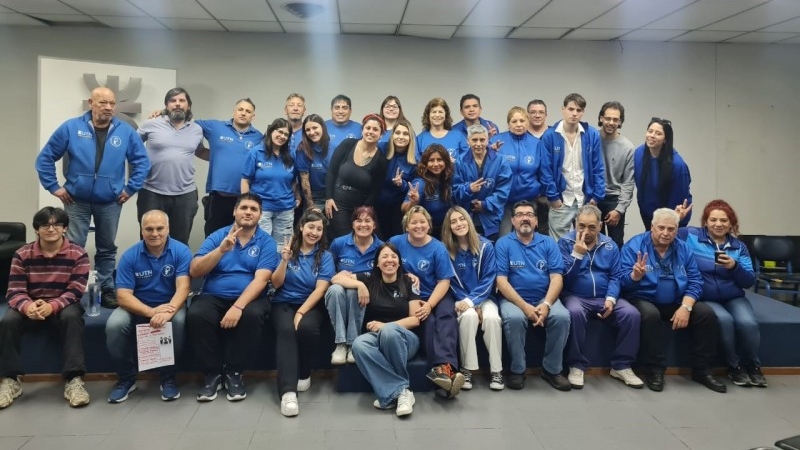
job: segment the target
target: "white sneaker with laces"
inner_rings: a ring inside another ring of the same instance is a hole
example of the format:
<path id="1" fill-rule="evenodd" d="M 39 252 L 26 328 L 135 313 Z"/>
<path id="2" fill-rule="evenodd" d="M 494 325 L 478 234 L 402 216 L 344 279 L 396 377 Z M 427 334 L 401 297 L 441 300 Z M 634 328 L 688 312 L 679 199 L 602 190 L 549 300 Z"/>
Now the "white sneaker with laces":
<path id="1" fill-rule="evenodd" d="M 64 397 L 68 402 L 71 407 L 78 407 L 88 405 L 90 402 L 90 396 L 84 387 L 84 383 L 79 375 L 66 382 L 64 390 Z"/>
<path id="2" fill-rule="evenodd" d="M 569 367 L 569 373 L 567 378 L 571 387 L 575 389 L 579 389 L 583 388 L 584 384 L 584 371 L 575 367 Z"/>
<path id="3" fill-rule="evenodd" d="M 10 406 L 16 398 L 22 395 L 23 391 L 19 380 L 16 378 L 3 378 L 0 381 L 0 409 Z"/>
<path id="4" fill-rule="evenodd" d="M 298 392 L 304 392 L 309 390 L 311 386 L 311 378 L 309 377 L 307 378 L 298 380 L 297 389 Z"/>
<path id="5" fill-rule="evenodd" d="M 410 415 L 413 411 L 413 406 L 415 403 L 415 398 L 413 393 L 408 389 L 404 389 L 400 394 L 397 399 L 396 415 L 399 417 Z"/>
<path id="6" fill-rule="evenodd" d="M 337 344 L 335 349 L 331 356 L 331 365 L 342 365 L 346 363 L 346 358 L 348 353 L 348 349 L 346 344 Z"/>
<path id="7" fill-rule="evenodd" d="M 394 408 L 397 405 L 394 403 L 390 404 L 384 407 L 380 405 L 380 400 L 376 399 L 375 399 L 373 403 L 373 406 L 378 409 L 382 410 L 386 410 Z"/>
<path id="8" fill-rule="evenodd" d="M 619 380 L 623 382 L 628 386 L 638 389 L 642 388 L 644 385 L 643 381 L 635 374 L 631 368 L 624 369 L 617 370 L 611 369 L 610 373 L 611 377 Z"/>
<path id="9" fill-rule="evenodd" d="M 287 417 L 291 417 L 299 415 L 299 406 L 297 398 L 297 394 L 294 392 L 288 392 L 283 395 L 281 401 L 281 414 Z"/>

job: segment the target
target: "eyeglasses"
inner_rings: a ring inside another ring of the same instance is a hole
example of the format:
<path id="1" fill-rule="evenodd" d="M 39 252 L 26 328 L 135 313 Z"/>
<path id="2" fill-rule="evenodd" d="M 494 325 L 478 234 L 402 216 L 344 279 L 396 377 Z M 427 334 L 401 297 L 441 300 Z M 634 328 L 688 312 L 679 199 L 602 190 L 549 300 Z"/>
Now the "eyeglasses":
<path id="1" fill-rule="evenodd" d="M 384 109 L 394 110 L 399 109 L 399 106 L 395 104 L 386 104 L 385 106 L 384 104 Z"/>
<path id="2" fill-rule="evenodd" d="M 62 223 L 50 223 L 46 224 L 40 225 L 39 230 L 56 229 L 64 228 L 64 224 Z"/>
<path id="3" fill-rule="evenodd" d="M 663 125 L 667 125 L 671 126 L 672 125 L 670 120 L 657 117 L 652 117 L 651 119 L 651 123 L 653 122 L 657 122 Z"/>
<path id="4" fill-rule="evenodd" d="M 531 218 L 535 217 L 535 213 L 531 212 L 519 212 L 513 214 L 513 217 L 516 218 L 520 219 L 521 218 Z"/>

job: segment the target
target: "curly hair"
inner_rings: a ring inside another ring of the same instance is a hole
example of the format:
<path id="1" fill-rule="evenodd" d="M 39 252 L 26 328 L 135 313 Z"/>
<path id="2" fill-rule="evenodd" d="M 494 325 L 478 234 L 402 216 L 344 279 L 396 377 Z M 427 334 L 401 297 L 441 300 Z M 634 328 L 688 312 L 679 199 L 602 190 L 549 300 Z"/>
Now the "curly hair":
<path id="1" fill-rule="evenodd" d="M 423 130 L 431 130 L 430 116 L 431 110 L 435 107 L 442 107 L 445 112 L 445 120 L 443 125 L 445 130 L 451 130 L 453 122 L 450 109 L 446 101 L 443 98 L 437 97 L 430 100 L 425 107 L 422 117 Z"/>
<path id="2" fill-rule="evenodd" d="M 417 168 L 417 174 L 425 180 L 425 187 L 424 192 L 426 197 L 430 197 L 439 191 L 443 202 L 450 203 L 452 195 L 452 191 L 451 187 L 454 170 L 453 164 L 449 153 L 442 145 L 434 143 L 427 147 L 423 153 Z M 445 166 L 443 171 L 438 176 L 429 172 L 427 166 L 429 161 L 435 153 L 438 153 L 443 160 Z"/>
<path id="3" fill-rule="evenodd" d="M 720 199 L 716 199 L 711 201 L 704 207 L 701 220 L 702 226 L 705 227 L 710 215 L 713 210 L 719 210 L 725 213 L 729 220 L 731 228 L 730 234 L 735 237 L 737 237 L 739 233 L 739 224 L 737 215 L 731 205 L 724 200 Z"/>

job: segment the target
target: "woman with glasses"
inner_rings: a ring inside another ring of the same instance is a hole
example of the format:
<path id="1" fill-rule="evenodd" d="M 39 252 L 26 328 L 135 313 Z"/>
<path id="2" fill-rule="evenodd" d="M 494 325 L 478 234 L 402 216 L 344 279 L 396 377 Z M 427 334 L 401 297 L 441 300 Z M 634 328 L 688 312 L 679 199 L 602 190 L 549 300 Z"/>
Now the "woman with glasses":
<path id="1" fill-rule="evenodd" d="M 384 121 L 386 130 L 379 141 L 378 146 L 383 153 L 386 153 L 390 140 L 391 142 L 392 132 L 396 124 L 402 120 L 406 120 L 402 108 L 399 98 L 393 95 L 390 95 L 385 98 L 381 104 L 379 114 Z"/>
<path id="2" fill-rule="evenodd" d="M 385 239 L 403 233 L 402 224 L 403 213 L 401 209 L 409 187 L 409 183 L 416 177 L 417 162 L 416 157 L 416 138 L 413 128 L 408 120 L 404 118 L 397 121 L 393 130 L 387 130 L 391 135 L 386 151 L 387 167 L 385 179 L 376 204 L 380 231 Z"/>
<path id="3" fill-rule="evenodd" d="M 241 193 L 253 192 L 262 198 L 262 215 L 259 221 L 259 227 L 272 236 L 279 246 L 291 237 L 294 218 L 294 208 L 300 205 L 300 197 L 296 182 L 295 163 L 289 149 L 289 139 L 291 132 L 291 124 L 285 119 L 279 118 L 274 120 L 265 133 L 263 144 L 253 148 L 249 153 L 242 171 Z"/>
<path id="4" fill-rule="evenodd" d="M 692 196 L 690 192 L 691 178 L 689 168 L 673 146 L 673 128 L 669 120 L 654 117 L 649 122 L 645 137 L 645 143 L 637 148 L 634 153 L 634 176 L 637 193 L 637 200 L 642 220 L 646 230 L 650 230 L 654 210 L 665 207 L 672 209 L 685 202 L 692 204 Z M 690 211 L 680 222 L 681 227 L 687 226 L 691 217 Z"/>
<path id="5" fill-rule="evenodd" d="M 330 148 L 330 139 L 324 119 L 316 114 L 310 114 L 303 119 L 302 126 L 302 140 L 295 155 L 297 170 L 300 176 L 300 185 L 307 208 L 316 208 L 323 212 L 325 204 L 325 180 L 333 149 Z"/>
<path id="6" fill-rule="evenodd" d="M 330 163 L 326 177 L 326 191 L 325 214 L 330 220 L 330 237 L 335 238 L 349 233 L 352 228 L 351 219 L 354 209 L 359 206 L 366 205 L 373 206 L 386 174 L 386 159 L 376 146 L 386 128 L 382 118 L 376 114 L 368 114 L 362 121 L 362 139 L 345 139 L 335 150 Z"/>
<path id="7" fill-rule="evenodd" d="M 417 137 L 417 158 L 420 159 L 421 153 L 427 149 L 431 144 L 438 144 L 445 148 L 450 158 L 454 161 L 469 150 L 464 134 L 452 129 L 453 122 L 449 106 L 445 100 L 437 97 L 429 101 L 424 110 L 422 118 L 423 131 Z"/>

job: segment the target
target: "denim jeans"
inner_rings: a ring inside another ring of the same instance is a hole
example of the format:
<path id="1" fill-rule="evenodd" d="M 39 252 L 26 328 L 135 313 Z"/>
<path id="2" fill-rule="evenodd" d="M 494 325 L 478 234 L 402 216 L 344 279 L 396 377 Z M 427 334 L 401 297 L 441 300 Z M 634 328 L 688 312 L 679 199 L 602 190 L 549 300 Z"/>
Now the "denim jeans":
<path id="1" fill-rule="evenodd" d="M 329 287 L 325 295 L 325 302 L 335 334 L 335 343 L 351 345 L 361 331 L 365 312 L 365 308 L 360 306 L 358 302 L 358 293 L 357 289 L 346 289 L 341 286 L 333 284 Z"/>
<path id="2" fill-rule="evenodd" d="M 113 271 L 115 266 L 117 249 L 115 242 L 122 205 L 116 202 L 106 203 L 94 203 L 76 200 L 74 204 L 64 206 L 70 222 L 67 231 L 67 238 L 76 244 L 85 248 L 91 220 L 94 217 L 95 237 L 95 246 L 96 250 L 94 262 L 97 273 L 97 284 L 104 289 L 114 289 Z"/>
<path id="3" fill-rule="evenodd" d="M 195 216 L 198 210 L 198 194 L 196 190 L 184 194 L 176 195 L 165 195 L 150 191 L 146 189 L 142 189 L 138 192 L 137 199 L 137 216 L 140 224 L 143 215 L 147 212 L 155 209 L 163 211 L 168 216 L 169 222 L 169 236 L 183 243 L 188 245 L 189 240 Z"/>
<path id="4" fill-rule="evenodd" d="M 284 244 L 291 238 L 293 233 L 294 213 L 293 208 L 285 211 L 271 211 L 263 210 L 262 215 L 259 221 L 259 227 L 266 232 L 271 235 L 276 242 L 278 253 L 282 249 Z"/>
<path id="5" fill-rule="evenodd" d="M 566 362 L 569 367 L 575 367 L 586 372 L 589 365 L 589 361 L 584 352 L 586 341 L 586 326 L 590 318 L 600 320 L 616 329 L 616 344 L 609 363 L 613 369 L 618 370 L 631 368 L 635 361 L 639 350 L 640 330 L 641 317 L 637 309 L 624 299 L 618 299 L 610 315 L 604 319 L 598 319 L 596 315 L 603 311 L 605 303 L 605 298 L 584 298 L 572 295 L 563 297 L 563 303 L 570 314 L 571 327 L 566 356 Z"/>
<path id="6" fill-rule="evenodd" d="M 135 380 L 138 372 L 138 363 L 136 341 L 136 325 L 150 322 L 148 318 L 130 313 L 122 308 L 116 308 L 107 320 L 105 329 L 107 349 L 114 363 L 120 380 Z M 182 307 L 176 313 L 171 320 L 172 326 L 174 355 L 176 359 L 182 355 L 185 334 L 186 308 Z M 176 374 L 176 365 L 159 368 L 162 378 Z"/>
<path id="7" fill-rule="evenodd" d="M 703 302 L 713 310 L 718 319 L 720 330 L 720 337 L 726 361 L 730 367 L 738 367 L 742 359 L 744 365 L 761 366 L 758 351 L 760 344 L 760 336 L 759 325 L 755 318 L 752 306 L 746 297 L 738 297 L 723 303 L 708 301 Z M 741 358 L 737 350 L 737 346 L 741 353 Z"/>
<path id="8" fill-rule="evenodd" d="M 361 335 L 354 341 L 352 349 L 356 364 L 362 374 L 371 385 L 382 407 L 387 407 L 391 405 L 402 391 L 410 386 L 409 375 L 407 369 L 407 362 L 416 355 L 420 346 L 420 341 L 417 335 L 395 323 L 388 323 L 378 332 L 369 332 Z"/>
<path id="9" fill-rule="evenodd" d="M 572 205 L 562 204 L 561 208 L 550 208 L 549 213 L 549 231 L 552 238 L 557 241 L 569 232 L 573 225 L 574 220 L 577 214 L 578 208 L 579 208 L 577 199 Z"/>
<path id="10" fill-rule="evenodd" d="M 563 355 L 570 328 L 570 319 L 568 310 L 557 300 L 553 305 L 545 321 L 546 338 L 542 368 L 553 375 L 563 371 Z M 520 308 L 507 300 L 501 299 L 500 312 L 503 323 L 503 329 L 511 359 L 510 371 L 515 374 L 523 374 L 527 368 L 525 346 L 529 321 Z"/>

